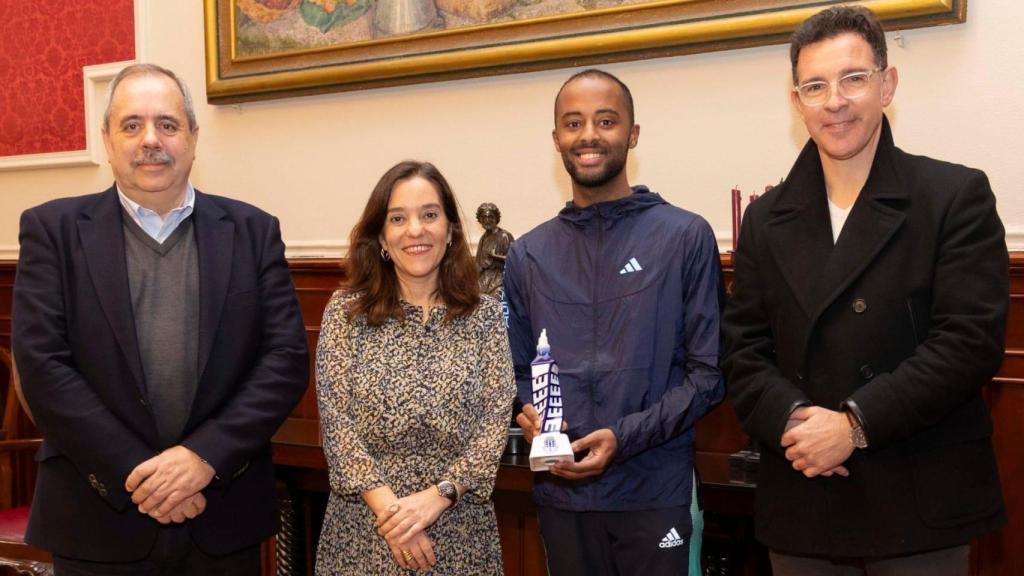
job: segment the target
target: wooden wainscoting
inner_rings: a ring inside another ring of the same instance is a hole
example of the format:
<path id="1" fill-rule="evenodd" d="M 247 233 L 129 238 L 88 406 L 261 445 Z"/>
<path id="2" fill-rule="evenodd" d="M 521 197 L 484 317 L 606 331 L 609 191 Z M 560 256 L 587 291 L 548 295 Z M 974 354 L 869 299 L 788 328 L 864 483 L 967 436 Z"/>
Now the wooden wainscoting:
<path id="1" fill-rule="evenodd" d="M 1013 252 L 1011 256 L 1010 277 L 1010 305 L 1004 361 L 997 375 L 984 391 L 993 419 L 993 443 L 997 458 L 1004 497 L 1009 517 L 1006 527 L 982 538 L 972 547 L 972 574 L 979 576 L 1004 576 L 1024 574 L 1024 470 L 1024 372 L 1024 252 Z"/>
<path id="2" fill-rule="evenodd" d="M 1024 573 L 1024 489 L 1024 452 L 1019 445 L 1024 435 L 1024 251 L 1011 254 L 1011 303 L 1004 364 L 997 376 L 984 390 L 994 421 L 994 440 L 1009 517 L 1007 526 L 977 541 L 972 549 L 972 576 L 1013 576 Z M 311 573 L 316 538 L 319 532 L 317 510 L 322 504 L 322 494 L 326 487 L 325 463 L 320 448 L 315 391 L 312 380 L 309 389 L 275 438 L 275 460 L 279 466 L 283 484 L 291 490 L 293 511 L 299 519 L 291 548 L 300 558 L 287 559 L 298 573 Z M 542 554 L 529 495 L 529 472 L 506 467 L 500 472 L 496 497 L 507 574 L 543 574 Z M 343 277 L 343 266 L 340 260 L 298 259 L 290 263 L 303 314 L 311 351 L 315 351 L 322 311 Z M 698 424 L 698 464 L 704 477 L 720 480 L 728 477 L 728 456 L 742 448 L 747 441 L 727 400 Z M 757 553 L 748 525 L 741 520 L 751 512 L 751 491 L 724 486 L 708 493 L 708 509 L 719 510 L 725 521 L 708 528 L 719 537 L 727 538 L 732 547 Z M 10 310 L 15 262 L 0 262 L 0 346 L 10 347 Z M 734 573 L 758 573 L 764 568 L 749 557 Z M 727 283 L 731 277 L 731 260 L 728 255 L 722 256 Z M 0 375 L 0 385 L 6 384 L 6 375 Z M 273 556 L 267 553 L 267 565 Z"/>

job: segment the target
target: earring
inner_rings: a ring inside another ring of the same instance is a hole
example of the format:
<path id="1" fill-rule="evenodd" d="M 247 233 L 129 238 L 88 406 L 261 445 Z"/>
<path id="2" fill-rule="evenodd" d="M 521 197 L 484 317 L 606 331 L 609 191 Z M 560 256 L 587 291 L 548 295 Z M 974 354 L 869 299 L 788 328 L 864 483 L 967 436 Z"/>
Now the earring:
<path id="1" fill-rule="evenodd" d="M 451 247 L 452 245 L 452 240 L 453 239 L 449 238 L 446 243 L 447 247 Z"/>
<path id="2" fill-rule="evenodd" d="M 381 246 L 380 253 L 382 260 L 386 261 L 390 261 L 391 259 L 389 252 L 383 247 L 382 248 Z"/>

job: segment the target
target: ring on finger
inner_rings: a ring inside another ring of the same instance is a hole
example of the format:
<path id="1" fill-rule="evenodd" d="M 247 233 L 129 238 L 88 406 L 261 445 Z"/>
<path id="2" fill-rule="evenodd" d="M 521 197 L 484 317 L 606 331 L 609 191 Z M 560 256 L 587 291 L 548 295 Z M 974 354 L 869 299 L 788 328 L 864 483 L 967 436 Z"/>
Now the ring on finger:
<path id="1" fill-rule="evenodd" d="M 407 562 L 411 562 L 413 559 L 413 557 L 409 550 L 402 549 L 402 556 Z"/>

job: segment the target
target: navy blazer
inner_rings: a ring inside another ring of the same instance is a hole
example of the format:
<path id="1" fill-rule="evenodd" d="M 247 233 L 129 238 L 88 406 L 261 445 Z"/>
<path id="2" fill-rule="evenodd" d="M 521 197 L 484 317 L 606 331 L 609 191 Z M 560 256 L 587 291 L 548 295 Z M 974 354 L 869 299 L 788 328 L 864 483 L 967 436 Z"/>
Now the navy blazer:
<path id="1" fill-rule="evenodd" d="M 991 438 L 991 420 L 980 390 L 995 374 L 1003 358 L 1009 289 L 1008 260 L 1004 232 L 986 176 L 980 171 L 903 152 L 896 148 L 886 119 L 867 182 L 853 206 L 836 244 L 833 239 L 818 148 L 810 140 L 784 183 L 749 206 L 734 257 L 735 280 L 722 325 L 728 351 L 723 363 L 735 409 L 746 430 L 763 444 L 756 500 L 756 534 L 765 545 L 782 552 L 842 556 L 901 555 L 963 544 L 1006 521 Z M 855 451 L 845 464 L 851 476 L 805 478 L 784 456 L 780 443 L 789 410 L 801 401 L 835 410 L 848 398 L 859 408 L 870 447 Z"/>
<path id="2" fill-rule="evenodd" d="M 26 399 L 45 440 L 37 456 L 39 471 L 27 537 L 29 543 L 60 555 L 94 561 L 129 561 L 144 557 L 153 545 L 160 524 L 137 511 L 123 485 L 128 475 L 139 463 L 157 454 L 157 430 L 147 397 L 129 292 L 121 206 L 115 187 L 98 194 L 55 200 L 25 211 L 21 217 L 20 244 L 12 318 L 14 347 Z M 308 352 L 303 323 L 285 256 L 277 219 L 245 203 L 196 191 L 193 221 L 199 264 L 199 384 L 180 442 L 213 465 L 218 477 L 203 492 L 208 502 L 205 513 L 187 523 L 198 546 L 208 553 L 223 554 L 256 544 L 278 530 L 269 439 L 304 393 L 308 378 Z"/>

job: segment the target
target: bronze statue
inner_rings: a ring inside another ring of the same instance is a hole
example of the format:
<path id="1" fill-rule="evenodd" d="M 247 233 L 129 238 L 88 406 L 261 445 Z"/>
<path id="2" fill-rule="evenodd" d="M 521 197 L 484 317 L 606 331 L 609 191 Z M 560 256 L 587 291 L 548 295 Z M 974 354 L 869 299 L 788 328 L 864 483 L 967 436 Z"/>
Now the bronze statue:
<path id="1" fill-rule="evenodd" d="M 479 271 L 479 280 L 482 292 L 498 296 L 502 287 L 504 269 L 506 256 L 514 237 L 507 231 L 497 226 L 501 217 L 500 211 L 494 203 L 483 203 L 477 209 L 476 218 L 486 231 L 479 240 L 476 254 L 476 258 Z"/>

